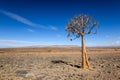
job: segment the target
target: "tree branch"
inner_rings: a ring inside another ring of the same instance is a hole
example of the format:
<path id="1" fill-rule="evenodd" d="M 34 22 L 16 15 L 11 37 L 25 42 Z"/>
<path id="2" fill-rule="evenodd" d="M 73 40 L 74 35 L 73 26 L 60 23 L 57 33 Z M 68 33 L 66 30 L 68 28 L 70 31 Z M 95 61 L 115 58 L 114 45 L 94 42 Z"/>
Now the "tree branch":
<path id="1" fill-rule="evenodd" d="M 75 28 L 72 28 L 74 27 L 70 24 L 67 25 L 74 30 L 79 34 L 82 36 L 84 35 L 84 34 Z"/>

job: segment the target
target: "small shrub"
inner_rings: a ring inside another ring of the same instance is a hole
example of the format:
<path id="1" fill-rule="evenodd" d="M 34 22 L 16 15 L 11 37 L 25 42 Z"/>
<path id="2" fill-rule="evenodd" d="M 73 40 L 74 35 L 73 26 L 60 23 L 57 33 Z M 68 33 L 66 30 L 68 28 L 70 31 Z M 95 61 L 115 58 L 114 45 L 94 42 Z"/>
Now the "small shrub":
<path id="1" fill-rule="evenodd" d="M 48 52 L 52 52 L 53 51 L 49 49 Z"/>

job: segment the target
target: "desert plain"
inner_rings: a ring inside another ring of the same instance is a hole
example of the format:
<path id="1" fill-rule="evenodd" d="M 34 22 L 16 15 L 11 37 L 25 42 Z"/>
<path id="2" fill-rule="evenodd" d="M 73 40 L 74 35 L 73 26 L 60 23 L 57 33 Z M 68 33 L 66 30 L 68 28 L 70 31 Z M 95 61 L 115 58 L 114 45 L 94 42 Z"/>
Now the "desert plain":
<path id="1" fill-rule="evenodd" d="M 49 46 L 47 47 L 30 47 L 12 48 L 0 48 L 0 80 L 120 80 L 120 48 L 118 47 L 87 47 L 87 52 L 90 68 L 89 70 L 82 69 L 81 64 L 82 61 L 81 56 L 81 51 L 80 47 L 76 46 Z"/>

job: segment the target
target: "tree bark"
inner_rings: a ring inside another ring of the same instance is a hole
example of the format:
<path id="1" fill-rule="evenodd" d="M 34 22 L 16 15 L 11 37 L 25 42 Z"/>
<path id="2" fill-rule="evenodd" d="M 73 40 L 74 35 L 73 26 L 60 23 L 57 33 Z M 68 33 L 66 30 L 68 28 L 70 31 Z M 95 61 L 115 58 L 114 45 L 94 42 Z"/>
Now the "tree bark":
<path id="1" fill-rule="evenodd" d="M 84 36 L 80 36 L 82 37 L 82 68 L 85 69 L 89 69 L 89 65 L 87 56 L 86 49 L 84 41 Z"/>

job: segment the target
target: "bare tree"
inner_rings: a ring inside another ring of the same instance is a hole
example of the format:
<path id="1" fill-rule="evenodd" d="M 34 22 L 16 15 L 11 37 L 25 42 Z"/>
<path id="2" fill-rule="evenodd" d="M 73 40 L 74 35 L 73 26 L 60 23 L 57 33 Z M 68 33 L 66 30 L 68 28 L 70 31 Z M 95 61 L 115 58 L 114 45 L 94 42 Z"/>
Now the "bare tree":
<path id="1" fill-rule="evenodd" d="M 93 34 L 97 33 L 98 26 L 98 22 L 97 21 L 93 19 L 94 18 L 85 14 L 79 14 L 81 15 L 74 16 L 67 24 L 67 26 L 65 30 L 68 32 L 68 37 L 75 37 L 72 39 L 71 40 L 81 37 L 82 41 L 81 44 L 82 42 L 82 51 L 81 49 L 82 53 L 82 68 L 85 69 L 89 69 L 89 65 L 87 56 L 86 51 L 86 49 L 84 41 L 84 36 L 87 34 L 95 33 Z"/>

